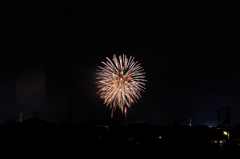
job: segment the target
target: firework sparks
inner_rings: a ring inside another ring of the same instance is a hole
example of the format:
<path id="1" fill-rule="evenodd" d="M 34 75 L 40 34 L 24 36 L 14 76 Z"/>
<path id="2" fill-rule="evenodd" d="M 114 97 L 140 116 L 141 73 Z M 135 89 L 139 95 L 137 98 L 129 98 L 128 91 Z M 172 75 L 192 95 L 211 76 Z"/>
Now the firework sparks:
<path id="1" fill-rule="evenodd" d="M 108 62 L 102 62 L 104 65 L 104 67 L 98 66 L 100 69 L 97 74 L 97 83 L 99 90 L 97 94 L 99 93 L 101 99 L 104 99 L 104 103 L 102 104 L 106 104 L 106 106 L 110 105 L 110 109 L 112 109 L 112 111 L 111 118 L 113 115 L 113 111 L 115 111 L 117 105 L 121 109 L 123 114 L 123 109 L 124 105 L 125 105 L 130 108 L 132 102 L 133 103 L 137 103 L 136 99 L 142 98 L 141 97 L 140 92 L 145 90 L 145 83 L 143 83 L 148 81 L 143 79 L 145 78 L 144 73 L 142 68 L 138 62 L 138 61 L 134 62 L 134 57 L 131 56 L 128 60 L 124 53 L 123 56 L 119 56 L 118 60 L 115 54 L 113 57 L 113 62 L 107 57 Z"/>

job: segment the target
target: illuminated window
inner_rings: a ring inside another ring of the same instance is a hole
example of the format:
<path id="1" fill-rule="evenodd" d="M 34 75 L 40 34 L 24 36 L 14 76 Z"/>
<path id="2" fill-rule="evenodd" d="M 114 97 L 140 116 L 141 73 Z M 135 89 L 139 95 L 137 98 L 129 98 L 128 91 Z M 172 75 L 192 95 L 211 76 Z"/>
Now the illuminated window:
<path id="1" fill-rule="evenodd" d="M 217 141 L 214 142 L 217 143 Z"/>
<path id="2" fill-rule="evenodd" d="M 222 143 L 222 141 L 219 142 Z"/>

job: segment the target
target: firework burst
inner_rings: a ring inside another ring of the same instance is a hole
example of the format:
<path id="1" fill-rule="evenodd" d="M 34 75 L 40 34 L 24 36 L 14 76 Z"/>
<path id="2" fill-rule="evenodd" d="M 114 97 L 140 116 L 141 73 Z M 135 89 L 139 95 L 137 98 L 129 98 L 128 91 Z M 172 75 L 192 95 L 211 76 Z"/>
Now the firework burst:
<path id="1" fill-rule="evenodd" d="M 121 110 L 123 114 L 123 109 L 124 105 L 128 106 L 130 109 L 131 103 L 136 103 L 137 99 L 141 98 L 140 92 L 145 90 L 145 83 L 143 83 L 148 81 L 143 79 L 145 78 L 144 73 L 142 68 L 138 62 L 138 61 L 134 62 L 134 57 L 131 56 L 128 60 L 124 53 L 123 56 L 120 55 L 118 60 L 115 54 L 113 57 L 113 62 L 107 57 L 108 62 L 101 62 L 105 65 L 103 67 L 99 66 L 100 70 L 97 70 L 97 83 L 99 90 L 97 94 L 99 94 L 101 99 L 104 99 L 104 103 L 102 104 L 106 104 L 106 106 L 110 105 L 110 109 L 112 109 L 112 111 L 111 118 L 113 115 L 113 111 L 115 112 L 117 105 Z"/>

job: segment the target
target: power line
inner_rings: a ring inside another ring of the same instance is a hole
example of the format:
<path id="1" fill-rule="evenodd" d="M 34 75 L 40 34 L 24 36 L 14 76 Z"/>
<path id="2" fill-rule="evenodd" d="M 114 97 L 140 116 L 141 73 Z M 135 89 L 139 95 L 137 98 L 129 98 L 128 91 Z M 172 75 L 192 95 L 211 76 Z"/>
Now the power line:
<path id="1" fill-rule="evenodd" d="M 229 109 L 233 108 L 235 108 L 231 106 L 230 108 L 228 104 L 228 107 L 223 107 L 223 109 L 227 109 L 227 119 L 225 119 L 224 123 L 227 123 L 228 127 L 229 130 L 230 127 L 230 111 L 233 111 Z"/>

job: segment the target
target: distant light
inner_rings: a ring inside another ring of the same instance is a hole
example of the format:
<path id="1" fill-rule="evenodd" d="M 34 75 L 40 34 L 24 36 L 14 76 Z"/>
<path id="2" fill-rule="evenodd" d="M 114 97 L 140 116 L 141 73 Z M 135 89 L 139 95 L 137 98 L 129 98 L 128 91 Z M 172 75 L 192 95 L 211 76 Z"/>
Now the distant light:
<path id="1" fill-rule="evenodd" d="M 217 143 L 217 141 L 214 142 Z"/>
<path id="2" fill-rule="evenodd" d="M 109 129 L 109 126 L 103 126 L 107 129 Z"/>
<path id="3" fill-rule="evenodd" d="M 208 126 L 211 128 L 212 128 L 212 126 Z"/>
<path id="4" fill-rule="evenodd" d="M 219 142 L 222 143 L 222 141 Z"/>
<path id="5" fill-rule="evenodd" d="M 159 139 L 163 138 L 161 137 L 163 136 L 159 136 Z"/>
<path id="6" fill-rule="evenodd" d="M 98 137 L 101 138 L 101 137 L 102 136 Z"/>

